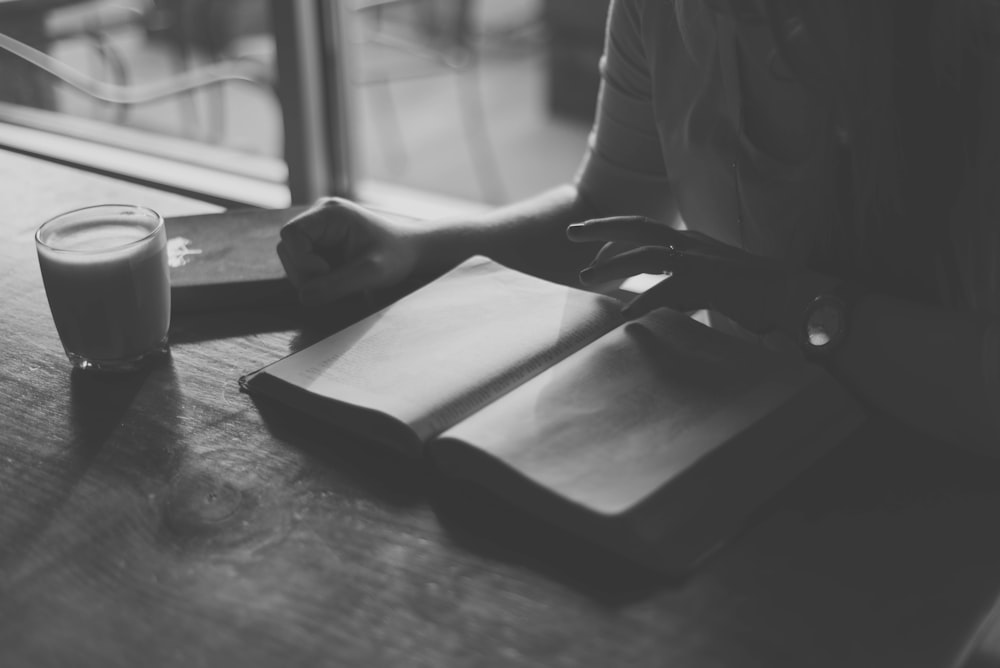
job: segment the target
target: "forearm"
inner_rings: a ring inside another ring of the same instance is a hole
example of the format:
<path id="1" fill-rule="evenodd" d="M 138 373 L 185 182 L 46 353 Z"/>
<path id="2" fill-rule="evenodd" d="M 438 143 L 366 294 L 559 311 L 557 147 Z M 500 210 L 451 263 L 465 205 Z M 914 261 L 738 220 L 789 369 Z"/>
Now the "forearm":
<path id="1" fill-rule="evenodd" d="M 987 327 L 983 319 L 969 314 L 936 309 L 882 295 L 871 295 L 858 302 L 853 313 L 850 334 L 834 363 L 847 382 L 877 409 L 894 416 L 918 430 L 945 441 L 1000 455 L 1000 411 L 995 380 L 988 377 L 998 371 L 985 366 L 984 347 L 997 344 L 985 339 Z"/>
<path id="2" fill-rule="evenodd" d="M 572 243 L 566 238 L 567 225 L 599 215 L 571 185 L 558 187 L 529 199 L 491 211 L 473 219 L 456 219 L 440 221 L 424 239 L 425 269 L 434 272 L 452 266 L 473 255 L 486 255 L 505 265 L 537 276 L 569 283 L 575 282 L 577 272 L 590 261 L 601 245 Z"/>

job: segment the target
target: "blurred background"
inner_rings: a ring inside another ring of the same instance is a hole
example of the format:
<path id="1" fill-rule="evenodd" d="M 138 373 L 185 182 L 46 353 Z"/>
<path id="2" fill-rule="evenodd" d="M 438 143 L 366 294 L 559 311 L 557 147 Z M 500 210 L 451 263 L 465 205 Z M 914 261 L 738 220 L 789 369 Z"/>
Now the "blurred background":
<path id="1" fill-rule="evenodd" d="M 428 198 L 485 205 L 503 204 L 570 179 L 580 160 L 592 119 L 608 0 L 286 0 L 144 0 L 0 0 L 0 120 L 22 131 L 0 133 L 0 143 L 29 152 L 37 134 L 66 137 L 103 146 L 215 168 L 288 189 L 288 200 L 302 200 L 320 192 L 386 187 Z"/>

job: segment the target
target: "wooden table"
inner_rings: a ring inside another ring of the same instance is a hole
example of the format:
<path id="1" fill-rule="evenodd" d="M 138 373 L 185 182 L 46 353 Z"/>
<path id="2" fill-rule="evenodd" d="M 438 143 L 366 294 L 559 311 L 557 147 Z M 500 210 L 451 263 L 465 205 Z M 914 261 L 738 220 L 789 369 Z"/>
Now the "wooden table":
<path id="1" fill-rule="evenodd" d="M 336 324 L 290 311 L 176 318 L 170 361 L 142 375 L 103 380 L 71 373 L 51 322 L 32 241 L 33 230 L 46 218 L 70 207 L 112 201 L 149 205 L 168 215 L 211 210 L 208 205 L 0 151 L 0 288 L 2 295 L 0 378 L 0 666 L 474 666 L 895 667 L 941 666 L 1000 588 L 1000 464 L 915 440 L 886 422 L 874 424 L 761 509 L 743 532 L 688 579 L 673 582 L 648 574 L 405 460 L 330 431 L 289 411 L 254 403 L 237 389 L 236 377 L 310 341 Z"/>

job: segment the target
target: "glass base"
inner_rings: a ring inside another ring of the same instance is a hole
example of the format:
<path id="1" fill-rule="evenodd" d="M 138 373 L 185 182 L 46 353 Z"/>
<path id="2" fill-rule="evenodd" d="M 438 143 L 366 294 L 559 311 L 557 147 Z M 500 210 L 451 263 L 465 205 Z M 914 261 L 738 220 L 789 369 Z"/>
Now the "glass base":
<path id="1" fill-rule="evenodd" d="M 126 373 L 140 371 L 150 367 L 169 355 L 169 345 L 166 338 L 156 346 L 148 351 L 139 355 L 123 359 L 103 360 L 90 359 L 66 350 L 66 355 L 75 368 L 88 372 L 109 373 Z"/>

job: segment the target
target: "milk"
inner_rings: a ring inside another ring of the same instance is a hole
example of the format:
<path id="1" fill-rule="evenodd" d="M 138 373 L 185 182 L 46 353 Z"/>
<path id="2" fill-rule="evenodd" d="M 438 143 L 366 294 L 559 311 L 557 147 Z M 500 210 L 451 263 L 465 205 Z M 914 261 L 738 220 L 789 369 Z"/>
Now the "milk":
<path id="1" fill-rule="evenodd" d="M 118 363 L 128 363 L 165 350 L 170 311 L 170 295 L 165 230 L 161 219 L 151 211 L 129 207 L 91 207 L 65 216 L 90 212 L 67 221 L 54 220 L 42 226 L 36 236 L 39 261 L 46 292 L 57 331 L 68 356 L 80 366 L 114 367 Z"/>

